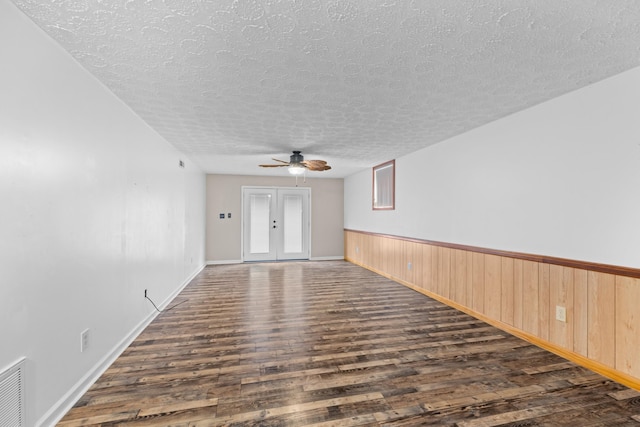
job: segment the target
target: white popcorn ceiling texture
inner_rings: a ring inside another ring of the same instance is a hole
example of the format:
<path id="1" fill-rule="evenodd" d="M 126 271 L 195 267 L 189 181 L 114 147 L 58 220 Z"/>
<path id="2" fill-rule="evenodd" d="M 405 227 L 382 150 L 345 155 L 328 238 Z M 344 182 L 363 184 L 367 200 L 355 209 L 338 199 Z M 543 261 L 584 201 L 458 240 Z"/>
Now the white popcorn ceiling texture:
<path id="1" fill-rule="evenodd" d="M 640 65 L 640 0 L 473 0 L 96 0 L 13 0 L 22 10 L 161 135 L 209 173 L 278 174 L 286 170 L 257 168 L 257 163 L 271 163 L 271 156 L 287 160 L 293 149 L 301 150 L 307 159 L 324 158 L 335 168 L 329 172 L 312 172 L 313 177 L 339 177 L 415 151 L 504 116 Z"/>

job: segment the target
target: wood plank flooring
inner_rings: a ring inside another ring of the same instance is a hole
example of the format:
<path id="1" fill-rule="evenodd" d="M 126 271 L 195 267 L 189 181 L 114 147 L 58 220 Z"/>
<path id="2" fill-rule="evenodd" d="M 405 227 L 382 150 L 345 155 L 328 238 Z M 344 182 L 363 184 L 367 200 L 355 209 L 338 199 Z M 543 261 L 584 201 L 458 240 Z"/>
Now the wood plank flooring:
<path id="1" fill-rule="evenodd" d="M 501 426 L 640 426 L 640 394 L 365 269 L 343 261 L 319 261 L 208 266 L 173 302 L 182 304 L 159 315 L 63 418 L 58 426 L 323 426 L 447 426 L 470 427 Z"/>

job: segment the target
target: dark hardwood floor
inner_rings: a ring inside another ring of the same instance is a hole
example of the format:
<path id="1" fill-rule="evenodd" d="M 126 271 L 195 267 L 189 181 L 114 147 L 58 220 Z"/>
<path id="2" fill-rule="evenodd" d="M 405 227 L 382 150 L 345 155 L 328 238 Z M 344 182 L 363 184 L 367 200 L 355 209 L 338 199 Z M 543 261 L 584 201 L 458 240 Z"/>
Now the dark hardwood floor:
<path id="1" fill-rule="evenodd" d="M 60 426 L 386 426 L 628 426 L 640 427 L 640 394 L 363 268 L 341 261 L 319 261 L 208 266 L 171 304 L 182 303 L 158 316 L 64 417 Z"/>

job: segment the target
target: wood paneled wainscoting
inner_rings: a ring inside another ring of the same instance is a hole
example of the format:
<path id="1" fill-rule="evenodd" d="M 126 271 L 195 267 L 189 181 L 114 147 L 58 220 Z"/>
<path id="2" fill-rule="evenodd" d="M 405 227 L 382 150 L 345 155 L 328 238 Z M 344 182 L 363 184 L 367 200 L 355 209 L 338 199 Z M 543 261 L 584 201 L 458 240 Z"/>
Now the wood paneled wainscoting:
<path id="1" fill-rule="evenodd" d="M 398 282 L 546 349 L 628 386 L 640 390 L 640 271 L 634 269 L 541 256 L 500 251 L 350 230 L 345 230 L 345 259 Z M 566 321 L 556 320 L 564 316 Z"/>

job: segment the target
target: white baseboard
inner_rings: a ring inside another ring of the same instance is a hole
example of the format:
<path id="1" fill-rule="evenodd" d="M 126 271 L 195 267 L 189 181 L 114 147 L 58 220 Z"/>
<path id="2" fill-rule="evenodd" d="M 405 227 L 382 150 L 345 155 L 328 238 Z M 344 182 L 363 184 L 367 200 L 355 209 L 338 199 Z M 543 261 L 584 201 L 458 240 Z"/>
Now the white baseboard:
<path id="1" fill-rule="evenodd" d="M 215 265 L 236 264 L 243 263 L 243 260 L 211 260 L 206 262 L 207 265 Z M 344 256 L 323 256 L 321 257 L 310 257 L 309 260 L 312 261 L 339 260 L 344 260 Z"/>
<path id="2" fill-rule="evenodd" d="M 313 261 L 319 261 L 338 260 L 344 260 L 344 256 L 325 256 L 321 257 L 311 257 L 310 260 Z"/>
<path id="3" fill-rule="evenodd" d="M 243 261 L 241 260 L 209 260 L 211 261 L 206 261 L 206 264 L 209 265 L 217 265 L 232 264 L 236 264 L 243 263 Z"/>
<path id="4" fill-rule="evenodd" d="M 145 318 L 107 354 L 68 391 L 36 424 L 36 426 L 55 426 L 62 418 L 107 369 L 117 358 L 153 320 L 159 313 L 155 310 Z"/>
<path id="5" fill-rule="evenodd" d="M 111 365 L 155 318 L 160 313 L 154 310 L 148 315 L 87 373 L 50 409 L 37 421 L 36 426 L 41 427 L 51 427 L 56 425 L 73 406 L 88 390 Z M 180 287 L 171 294 L 160 306 L 164 308 L 204 269 L 205 265 L 202 265 L 183 282 Z"/>

